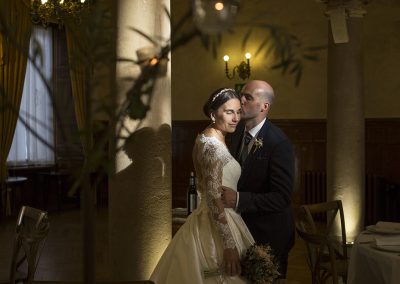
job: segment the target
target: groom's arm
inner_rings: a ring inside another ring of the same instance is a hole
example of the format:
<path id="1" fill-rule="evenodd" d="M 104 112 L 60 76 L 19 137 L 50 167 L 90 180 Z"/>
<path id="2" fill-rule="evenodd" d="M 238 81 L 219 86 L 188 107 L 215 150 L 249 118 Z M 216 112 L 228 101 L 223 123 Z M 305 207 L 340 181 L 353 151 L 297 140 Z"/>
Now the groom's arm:
<path id="1" fill-rule="evenodd" d="M 225 208 L 232 208 L 236 210 L 238 204 L 239 196 L 238 192 L 235 191 L 228 187 L 222 186 L 221 189 L 221 199 L 223 203 Z"/>

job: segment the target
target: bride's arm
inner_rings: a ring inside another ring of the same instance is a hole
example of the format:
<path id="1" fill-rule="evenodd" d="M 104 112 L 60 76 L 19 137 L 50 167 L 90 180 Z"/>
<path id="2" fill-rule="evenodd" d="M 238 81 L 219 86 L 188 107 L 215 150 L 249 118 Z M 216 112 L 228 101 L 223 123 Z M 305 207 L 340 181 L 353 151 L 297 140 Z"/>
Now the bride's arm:
<path id="1" fill-rule="evenodd" d="M 206 178 L 206 202 L 212 214 L 212 218 L 217 229 L 223 241 L 224 253 L 224 263 L 222 264 L 227 274 L 232 275 L 240 274 L 241 271 L 239 255 L 231 232 L 227 222 L 224 206 L 221 200 L 222 175 L 223 165 L 223 161 L 217 158 L 211 159 L 205 163 L 206 168 L 205 172 L 207 173 Z"/>

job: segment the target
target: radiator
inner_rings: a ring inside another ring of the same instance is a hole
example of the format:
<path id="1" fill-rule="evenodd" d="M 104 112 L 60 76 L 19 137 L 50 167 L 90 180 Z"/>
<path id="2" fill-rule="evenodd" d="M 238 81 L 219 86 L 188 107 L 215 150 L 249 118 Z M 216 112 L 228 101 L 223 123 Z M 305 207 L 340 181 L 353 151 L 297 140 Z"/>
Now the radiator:
<path id="1" fill-rule="evenodd" d="M 368 174 L 370 175 L 366 175 L 365 186 L 366 191 L 365 194 L 365 224 L 375 224 L 378 220 L 378 211 L 377 204 L 379 204 L 379 192 L 377 191 L 380 186 L 381 180 L 382 179 L 376 176 L 377 175 Z"/>
<path id="2" fill-rule="evenodd" d="M 326 196 L 326 173 L 324 172 L 305 171 L 303 175 L 303 188 L 305 189 L 304 204 L 312 204 L 319 203 L 327 201 Z M 319 213 L 314 215 L 314 221 L 322 221 L 326 220 L 326 213 Z"/>
<path id="3" fill-rule="evenodd" d="M 391 212 L 386 212 L 390 206 L 386 206 L 385 203 L 388 199 L 385 195 L 385 182 L 382 177 L 374 174 L 367 174 L 365 181 L 365 225 L 374 224 L 379 220 L 390 219 L 389 216 L 395 215 Z M 302 176 L 302 184 L 304 191 L 304 197 L 303 204 L 313 204 L 327 201 L 326 192 L 327 194 L 326 179 L 326 172 L 305 171 Z M 322 216 L 315 216 L 317 220 L 322 220 L 325 218 Z"/>
<path id="4" fill-rule="evenodd" d="M 303 188 L 305 189 L 304 204 L 311 204 L 323 202 L 326 202 L 326 173 L 324 172 L 305 171 L 303 175 Z"/>

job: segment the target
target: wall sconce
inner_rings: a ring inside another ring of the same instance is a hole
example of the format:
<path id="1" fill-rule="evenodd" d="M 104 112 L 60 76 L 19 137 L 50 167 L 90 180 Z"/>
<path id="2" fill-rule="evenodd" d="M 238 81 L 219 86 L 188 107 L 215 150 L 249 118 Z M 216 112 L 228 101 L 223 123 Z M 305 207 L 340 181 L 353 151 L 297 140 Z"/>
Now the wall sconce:
<path id="1" fill-rule="evenodd" d="M 231 80 L 231 79 L 235 78 L 236 74 L 243 80 L 244 80 L 250 77 L 251 72 L 250 65 L 250 60 L 251 56 L 250 52 L 245 54 L 246 61 L 247 62 L 243 61 L 238 65 L 236 65 L 233 69 L 232 74 L 230 74 L 228 65 L 229 57 L 230 56 L 226 55 L 223 58 L 225 62 L 225 73 L 227 78 Z"/>

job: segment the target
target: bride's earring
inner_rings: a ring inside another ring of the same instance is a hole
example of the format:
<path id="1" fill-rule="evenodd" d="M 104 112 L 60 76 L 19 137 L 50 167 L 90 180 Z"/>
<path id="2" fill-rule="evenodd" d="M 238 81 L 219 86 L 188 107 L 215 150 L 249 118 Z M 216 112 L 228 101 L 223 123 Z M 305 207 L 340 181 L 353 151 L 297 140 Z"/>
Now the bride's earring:
<path id="1" fill-rule="evenodd" d="M 211 114 L 211 117 L 212 123 L 215 123 L 215 119 Z"/>

